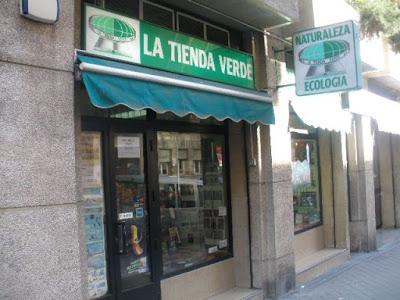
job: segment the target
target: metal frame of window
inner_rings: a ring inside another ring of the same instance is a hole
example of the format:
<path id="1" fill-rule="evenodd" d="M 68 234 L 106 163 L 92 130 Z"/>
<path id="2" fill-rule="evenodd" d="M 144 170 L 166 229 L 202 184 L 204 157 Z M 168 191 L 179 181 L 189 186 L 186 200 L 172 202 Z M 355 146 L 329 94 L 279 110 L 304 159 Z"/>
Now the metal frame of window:
<path id="1" fill-rule="evenodd" d="M 323 210 L 322 191 L 321 170 L 320 149 L 319 131 L 318 129 L 316 133 L 306 134 L 291 132 L 291 142 L 293 138 L 294 139 L 315 140 L 316 142 L 317 147 L 316 152 L 317 150 L 318 168 L 318 173 L 319 189 L 318 194 L 319 192 L 319 197 L 320 217 L 320 221 L 312 225 L 298 230 L 294 232 L 296 234 L 294 235 L 300 234 L 307 231 L 323 225 Z M 329 162 L 332 163 L 332 161 Z"/>
<path id="2" fill-rule="evenodd" d="M 203 24 L 203 38 L 204 40 L 208 40 L 207 37 L 207 26 L 213 27 L 219 30 L 226 32 L 227 34 L 228 45 L 226 46 L 230 47 L 230 34 L 229 30 L 226 29 L 210 23 L 201 19 L 179 11 L 177 11 L 176 16 L 176 29 L 179 33 L 180 30 L 179 25 L 179 16 L 183 16 L 189 19 L 191 19 Z M 142 0 L 144 1 L 146 0 Z"/>
<path id="3" fill-rule="evenodd" d="M 116 206 L 112 204 L 112 196 L 116 194 L 112 183 L 115 164 L 112 159 L 112 142 L 113 135 L 126 129 L 143 134 L 143 139 L 147 188 L 147 205 L 149 212 L 149 234 L 154 233 L 149 237 L 151 250 L 152 266 L 152 277 L 157 281 L 184 273 L 228 259 L 233 257 L 232 215 L 231 200 L 230 169 L 228 127 L 227 120 L 222 126 L 218 125 L 198 124 L 181 121 L 159 120 L 153 111 L 148 110 L 146 120 L 117 119 L 98 117 L 82 117 L 81 131 L 96 131 L 101 133 L 102 139 L 101 143 L 103 155 L 102 159 L 103 175 L 104 197 L 106 213 L 106 229 L 105 227 L 107 246 L 106 254 L 109 288 L 109 293 L 98 299 L 114 299 L 118 287 L 120 289 L 121 282 L 112 274 L 118 274 L 119 266 L 119 260 L 115 254 L 117 250 L 115 245 L 113 224 L 116 217 Z M 164 275 L 162 271 L 163 266 L 160 240 L 161 236 L 160 229 L 159 194 L 157 144 L 157 131 L 185 133 L 218 134 L 224 136 L 225 149 L 224 158 L 225 164 L 224 171 L 227 213 L 228 231 L 229 238 L 228 243 L 228 254 L 221 258 L 217 258 L 197 264 L 181 270 Z"/>
<path id="4" fill-rule="evenodd" d="M 227 47 L 231 48 L 230 47 L 230 34 L 229 30 L 227 30 L 223 28 L 213 24 L 206 22 L 205 21 L 206 26 L 206 30 L 205 32 L 206 36 L 206 40 L 208 40 L 207 35 L 207 26 L 216 28 L 217 29 L 223 31 L 227 33 L 227 39 L 228 43 Z M 214 43 L 216 42 L 211 41 Z"/>
<path id="5" fill-rule="evenodd" d="M 172 13 L 172 30 L 175 30 L 176 26 L 175 17 L 175 13 L 174 9 L 172 9 L 163 5 L 149 1 L 145 0 L 139 0 L 139 19 L 142 20 L 143 20 L 143 3 L 145 3 L 156 7 L 170 12 Z"/>
<path id="6" fill-rule="evenodd" d="M 180 31 L 180 16 L 182 16 L 186 18 L 194 20 L 202 24 L 203 26 L 203 39 L 206 40 L 206 29 L 204 21 L 198 18 L 182 12 L 178 11 L 177 10 L 176 17 L 176 29 L 179 33 Z M 185 34 L 189 34 L 191 33 L 186 33 L 185 31 Z"/>
<path id="7" fill-rule="evenodd" d="M 139 11 L 138 14 L 140 20 L 143 20 L 143 3 L 149 4 L 161 9 L 168 11 L 172 13 L 172 23 L 173 27 L 172 30 L 180 31 L 179 28 L 179 16 L 181 15 L 185 17 L 199 22 L 203 24 L 203 33 L 204 31 L 203 38 L 204 40 L 208 40 L 207 37 L 207 26 L 209 26 L 217 29 L 227 33 L 227 37 L 228 45 L 222 45 L 224 46 L 231 47 L 230 31 L 227 29 L 214 24 L 197 17 L 191 15 L 173 8 L 168 7 L 164 5 L 147 0 L 138 0 Z M 95 5 L 101 8 L 105 9 L 105 0 L 95 0 Z M 83 1 L 82 4 L 83 5 L 85 1 Z M 217 44 L 217 42 L 211 42 Z M 191 33 L 184 33 L 187 34 Z"/>

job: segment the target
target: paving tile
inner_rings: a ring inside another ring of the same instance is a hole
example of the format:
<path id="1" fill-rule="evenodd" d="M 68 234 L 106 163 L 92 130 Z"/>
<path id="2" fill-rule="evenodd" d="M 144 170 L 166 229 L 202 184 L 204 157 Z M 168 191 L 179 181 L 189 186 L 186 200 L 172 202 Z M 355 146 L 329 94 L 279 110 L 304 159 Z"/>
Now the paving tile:
<path id="1" fill-rule="evenodd" d="M 303 288 L 299 287 L 293 292 L 282 297 L 283 300 L 295 300 L 299 299 L 316 300 L 324 299 L 331 300 L 370 300 L 380 299 L 385 300 L 400 300 L 400 238 L 400 229 L 384 232 L 384 238 L 388 243 L 381 243 L 378 251 L 368 253 L 354 254 L 351 259 L 338 268 L 311 281 L 305 284 Z"/>

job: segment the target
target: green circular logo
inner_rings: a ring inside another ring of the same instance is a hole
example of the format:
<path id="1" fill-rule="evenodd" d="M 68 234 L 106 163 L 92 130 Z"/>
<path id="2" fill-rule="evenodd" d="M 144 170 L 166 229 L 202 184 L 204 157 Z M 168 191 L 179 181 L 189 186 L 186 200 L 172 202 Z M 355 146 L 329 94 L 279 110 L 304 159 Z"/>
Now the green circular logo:
<path id="1" fill-rule="evenodd" d="M 326 41 L 309 46 L 303 49 L 299 54 L 299 59 L 303 64 L 312 65 L 320 65 L 329 64 L 337 61 L 342 58 L 348 54 L 350 50 L 350 46 L 348 42 L 343 40 L 335 40 L 333 41 Z"/>
<path id="2" fill-rule="evenodd" d="M 134 40 L 136 36 L 136 32 L 132 26 L 126 22 L 116 18 L 110 16 L 94 15 L 89 18 L 89 26 L 95 33 L 104 38 L 116 42 L 126 42 Z"/>

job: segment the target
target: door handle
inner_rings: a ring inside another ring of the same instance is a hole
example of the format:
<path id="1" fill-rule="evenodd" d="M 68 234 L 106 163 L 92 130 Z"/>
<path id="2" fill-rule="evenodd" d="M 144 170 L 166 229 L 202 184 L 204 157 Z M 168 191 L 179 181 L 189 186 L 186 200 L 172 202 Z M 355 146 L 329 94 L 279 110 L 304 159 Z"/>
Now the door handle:
<path id="1" fill-rule="evenodd" d="M 118 254 L 127 254 L 127 242 L 126 223 L 124 222 L 118 222 L 117 225 L 117 240 Z"/>

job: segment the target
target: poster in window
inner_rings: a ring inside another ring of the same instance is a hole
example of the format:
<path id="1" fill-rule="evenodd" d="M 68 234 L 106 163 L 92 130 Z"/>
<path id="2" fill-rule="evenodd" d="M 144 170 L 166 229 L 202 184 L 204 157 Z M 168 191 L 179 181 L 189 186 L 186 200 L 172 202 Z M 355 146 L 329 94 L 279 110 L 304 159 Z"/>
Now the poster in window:
<path id="1" fill-rule="evenodd" d="M 86 247 L 88 263 L 88 289 L 90 297 L 97 297 L 105 294 L 108 289 L 106 271 L 105 248 L 104 222 L 103 219 L 104 213 L 102 205 L 95 207 L 94 205 L 85 203 L 84 208 L 84 220 L 86 240 Z"/>
<path id="2" fill-rule="evenodd" d="M 80 140 L 80 155 L 81 159 L 80 164 L 80 172 L 82 188 L 84 198 L 102 198 L 103 196 L 102 176 L 101 163 L 101 138 L 100 134 L 92 133 L 82 133 Z"/>
<path id="3" fill-rule="evenodd" d="M 105 253 L 104 209 L 102 174 L 101 147 L 101 134 L 93 132 L 86 132 L 81 134 L 80 141 L 80 152 L 81 156 L 80 167 L 81 183 L 83 195 L 83 210 L 85 234 L 87 261 L 88 293 L 90 298 L 99 297 L 107 293 L 108 289 Z"/>

